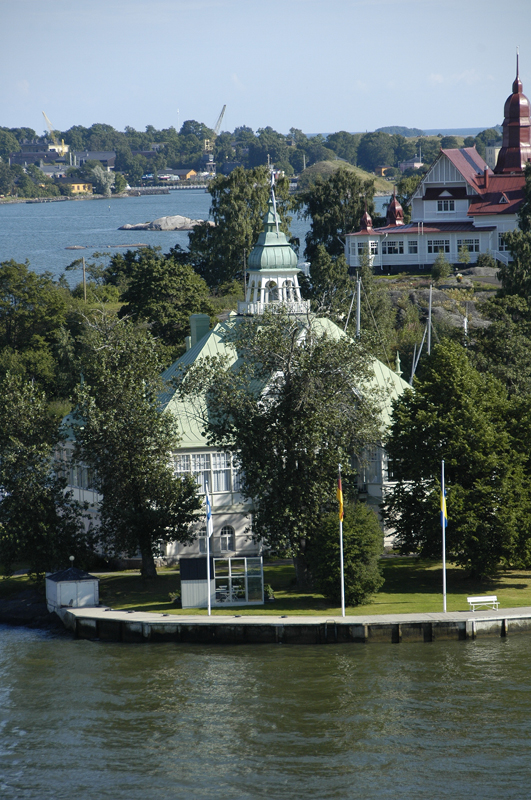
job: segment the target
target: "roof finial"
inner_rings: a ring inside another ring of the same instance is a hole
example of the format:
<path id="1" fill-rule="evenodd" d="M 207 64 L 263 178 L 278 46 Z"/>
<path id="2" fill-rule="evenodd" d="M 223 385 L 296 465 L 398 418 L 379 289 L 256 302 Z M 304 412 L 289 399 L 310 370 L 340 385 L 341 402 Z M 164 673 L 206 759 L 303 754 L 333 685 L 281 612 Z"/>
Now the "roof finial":
<path id="1" fill-rule="evenodd" d="M 519 78 L 519 46 L 517 46 L 516 49 L 516 77 Z"/>
<path id="2" fill-rule="evenodd" d="M 271 197 L 273 205 L 274 214 L 277 237 L 279 236 L 279 225 L 277 211 L 276 203 L 276 199 L 274 189 L 275 180 L 273 167 L 271 165 L 270 169 L 271 183 Z"/>

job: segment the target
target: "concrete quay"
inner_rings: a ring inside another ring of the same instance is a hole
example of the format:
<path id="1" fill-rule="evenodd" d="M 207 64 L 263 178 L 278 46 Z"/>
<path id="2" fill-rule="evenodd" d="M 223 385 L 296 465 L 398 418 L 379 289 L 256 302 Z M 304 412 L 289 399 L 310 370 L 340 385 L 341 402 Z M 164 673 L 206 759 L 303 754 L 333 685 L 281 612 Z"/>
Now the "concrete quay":
<path id="1" fill-rule="evenodd" d="M 472 640 L 478 637 L 493 636 L 504 637 L 521 632 L 531 631 L 531 607 L 459 612 L 335 617 L 299 616 L 198 616 L 122 611 L 101 607 L 62 608 L 59 613 L 64 625 L 79 638 L 115 642 L 163 642 L 213 644 L 312 644 L 381 643 L 432 642 L 456 640 Z"/>

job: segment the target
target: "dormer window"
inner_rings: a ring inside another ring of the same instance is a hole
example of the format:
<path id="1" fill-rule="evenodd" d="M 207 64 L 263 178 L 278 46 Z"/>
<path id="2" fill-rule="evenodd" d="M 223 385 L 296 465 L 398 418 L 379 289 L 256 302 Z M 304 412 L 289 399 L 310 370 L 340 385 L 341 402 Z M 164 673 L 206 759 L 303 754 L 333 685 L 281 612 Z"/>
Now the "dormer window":
<path id="1" fill-rule="evenodd" d="M 505 193 L 502 193 L 499 202 L 499 204 L 508 204 L 509 202 L 509 201 Z"/>
<path id="2" fill-rule="evenodd" d="M 437 212 L 443 212 L 455 211 L 455 200 L 448 200 L 437 200 Z"/>

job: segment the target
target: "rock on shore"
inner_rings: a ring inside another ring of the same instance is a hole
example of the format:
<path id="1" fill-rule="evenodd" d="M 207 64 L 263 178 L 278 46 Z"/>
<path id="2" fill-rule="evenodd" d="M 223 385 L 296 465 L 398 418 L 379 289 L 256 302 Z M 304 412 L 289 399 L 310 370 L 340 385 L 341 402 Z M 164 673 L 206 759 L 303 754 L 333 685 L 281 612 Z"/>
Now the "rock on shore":
<path id="1" fill-rule="evenodd" d="M 179 215 L 162 217 L 150 222 L 134 224 L 125 224 L 118 229 L 121 230 L 151 230 L 162 231 L 191 230 L 196 226 L 205 223 L 204 220 L 193 219 Z M 210 221 L 206 221 L 206 225 L 215 225 Z"/>

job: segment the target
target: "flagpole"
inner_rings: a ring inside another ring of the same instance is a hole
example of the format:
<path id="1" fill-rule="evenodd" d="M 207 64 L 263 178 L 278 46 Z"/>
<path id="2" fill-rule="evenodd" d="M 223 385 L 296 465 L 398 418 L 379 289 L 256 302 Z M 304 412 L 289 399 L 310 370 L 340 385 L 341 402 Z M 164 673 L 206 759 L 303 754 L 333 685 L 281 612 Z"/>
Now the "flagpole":
<path id="1" fill-rule="evenodd" d="M 341 601 L 342 617 L 345 617 L 345 597 L 344 574 L 344 563 L 343 540 L 343 499 L 341 477 L 341 464 L 339 464 L 338 475 L 338 483 L 337 496 L 340 504 L 339 511 L 339 529 L 340 551 L 340 567 L 341 589 Z"/>
<path id="2" fill-rule="evenodd" d="M 208 486 L 208 481 L 206 481 L 206 495 L 207 517 L 206 543 L 207 545 L 206 551 L 207 559 L 207 601 L 208 615 L 211 616 L 211 603 L 210 570 L 210 547 L 209 545 L 213 527 L 212 522 L 212 512 Z"/>
<path id="3" fill-rule="evenodd" d="M 446 572 L 446 539 L 445 535 L 447 520 L 446 506 L 445 483 L 444 460 L 442 460 L 441 465 L 441 515 L 442 537 L 442 555 L 443 577 L 443 611 L 447 612 Z"/>

